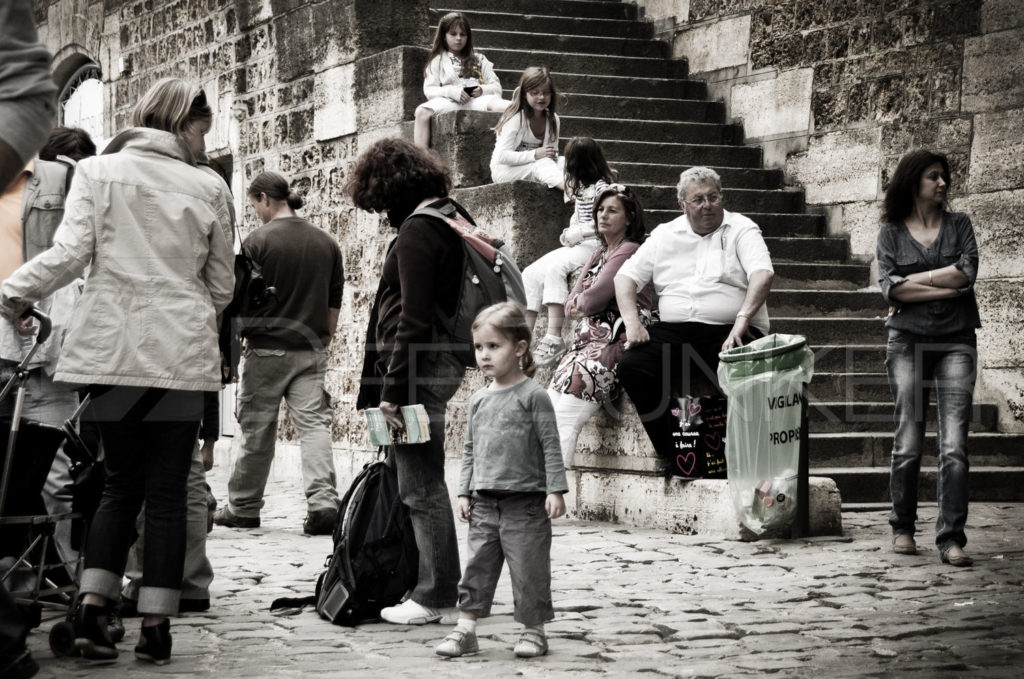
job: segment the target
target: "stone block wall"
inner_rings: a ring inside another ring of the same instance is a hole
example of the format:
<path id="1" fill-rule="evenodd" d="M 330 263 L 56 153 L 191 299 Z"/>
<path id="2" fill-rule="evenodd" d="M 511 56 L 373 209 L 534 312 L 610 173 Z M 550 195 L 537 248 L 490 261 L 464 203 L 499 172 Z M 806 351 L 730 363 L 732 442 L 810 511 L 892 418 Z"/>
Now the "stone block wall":
<path id="1" fill-rule="evenodd" d="M 1020 293 L 1024 266 L 1016 250 L 1024 234 L 1024 5 L 1017 0 L 725 0 L 637 0 L 661 37 L 671 42 L 674 56 L 687 59 L 692 76 L 708 80 L 710 95 L 725 102 L 729 116 L 743 123 L 747 142 L 763 145 L 767 165 L 785 169 L 788 180 L 804 186 L 808 208 L 826 213 L 830 232 L 849 236 L 853 256 L 872 261 L 882 199 L 890 175 L 900 157 L 909 149 L 923 147 L 947 153 L 952 167 L 951 208 L 972 215 L 982 259 L 977 290 L 984 326 L 978 335 L 982 369 L 979 390 L 1000 402 L 1002 427 L 1024 431 L 1024 293 Z"/>
<path id="2" fill-rule="evenodd" d="M 41 37 L 52 51 L 57 79 L 86 59 L 100 66 L 105 93 L 105 135 L 109 138 L 127 126 L 132 106 L 150 85 L 166 75 L 185 78 L 203 86 L 216 115 L 207 143 L 209 156 L 226 170 L 235 199 L 241 238 L 259 224 L 245 199 L 245 189 L 254 176 L 265 170 L 278 171 L 293 180 L 306 205 L 299 213 L 329 232 L 343 248 L 346 282 L 339 333 L 330 351 L 328 390 L 334 398 L 334 435 L 341 478 L 361 465 L 369 448 L 363 422 L 354 409 L 365 327 L 387 241 L 394 234 L 384 218 L 360 212 L 341 196 L 348 164 L 369 144 L 382 137 L 400 134 L 421 99 L 422 73 L 426 52 L 422 47 L 429 39 L 426 0 L 36 0 L 36 15 Z M 293 442 L 298 440 L 284 410 L 283 440 Z"/>

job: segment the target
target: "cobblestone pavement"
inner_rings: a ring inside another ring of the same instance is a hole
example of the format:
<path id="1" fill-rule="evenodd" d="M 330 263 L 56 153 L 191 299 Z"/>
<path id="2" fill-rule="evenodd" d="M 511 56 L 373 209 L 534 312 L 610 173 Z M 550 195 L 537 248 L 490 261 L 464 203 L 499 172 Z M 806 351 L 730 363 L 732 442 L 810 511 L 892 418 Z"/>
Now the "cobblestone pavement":
<path id="1" fill-rule="evenodd" d="M 556 521 L 553 556 L 556 619 L 547 626 L 551 649 L 548 657 L 517 661 L 510 650 L 517 637 L 507 573 L 501 578 L 493 617 L 479 622 L 480 655 L 444 661 L 432 649 L 449 630 L 441 626 L 405 627 L 377 624 L 346 628 L 329 625 L 309 609 L 295 616 L 274 616 L 267 609 L 273 598 L 311 593 L 332 539 L 301 535 L 304 504 L 298 481 L 273 481 L 269 487 L 262 528 L 246 531 L 215 527 L 208 544 L 216 572 L 211 611 L 172 620 L 174 651 L 171 664 L 159 668 L 133 659 L 139 619 L 130 619 L 120 658 L 112 666 L 87 666 L 79 659 L 55 658 L 47 644 L 48 619 L 29 638 L 43 678 L 176 676 L 205 677 L 511 677 L 746 677 L 769 675 L 781 677 L 1020 677 L 1024 663 L 1024 505 L 972 505 L 968 533 L 975 567 L 960 570 L 940 563 L 933 550 L 911 557 L 891 554 L 884 511 L 843 513 L 845 536 L 743 543 L 571 520 Z M 934 507 L 923 507 L 918 542 L 928 545 L 933 534 Z M 219 466 L 210 477 L 218 497 L 225 498 L 226 470 Z M 465 525 L 458 524 L 464 548 Z"/>

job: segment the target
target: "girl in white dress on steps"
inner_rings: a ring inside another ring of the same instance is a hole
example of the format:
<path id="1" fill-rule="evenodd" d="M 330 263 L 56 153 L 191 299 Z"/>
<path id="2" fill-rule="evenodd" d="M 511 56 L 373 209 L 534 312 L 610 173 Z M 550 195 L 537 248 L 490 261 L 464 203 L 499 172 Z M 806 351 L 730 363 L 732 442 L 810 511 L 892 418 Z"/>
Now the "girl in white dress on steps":
<path id="1" fill-rule="evenodd" d="M 560 96 L 547 68 L 541 67 L 529 67 L 523 72 L 518 86 L 514 92 L 512 104 L 508 107 L 495 129 L 497 137 L 490 164 L 492 180 L 496 183 L 524 180 L 542 183 L 549 187 L 564 191 L 563 171 L 558 159 L 559 119 L 557 113 Z"/>
<path id="2" fill-rule="evenodd" d="M 482 54 L 473 49 L 471 29 L 467 20 L 461 13 L 453 12 L 446 15 L 440 20 L 424 74 L 424 91 L 427 101 L 416 108 L 413 140 L 418 146 L 429 147 L 431 138 L 431 118 L 436 114 L 454 110 L 503 111 L 511 103 L 501 98 L 501 85 L 490 61 Z"/>

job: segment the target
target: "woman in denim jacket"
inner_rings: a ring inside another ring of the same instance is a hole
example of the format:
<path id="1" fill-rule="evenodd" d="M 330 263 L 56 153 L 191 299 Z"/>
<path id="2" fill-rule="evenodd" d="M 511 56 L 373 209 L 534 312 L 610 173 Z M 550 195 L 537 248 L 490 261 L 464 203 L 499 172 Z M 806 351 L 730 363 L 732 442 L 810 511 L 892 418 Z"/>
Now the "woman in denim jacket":
<path id="1" fill-rule="evenodd" d="M 938 457 L 936 543 L 942 562 L 958 566 L 970 566 L 973 560 L 964 553 L 968 470 L 967 440 L 977 365 L 975 329 L 981 326 L 974 290 L 979 258 L 973 227 L 967 214 L 948 212 L 946 201 L 951 176 L 946 156 L 919 149 L 904 156 L 896 168 L 884 200 L 885 223 L 877 238 L 878 277 L 883 296 L 890 305 L 886 367 L 895 405 L 896 429 L 892 454 L 890 485 L 892 507 L 893 551 L 902 554 L 916 554 L 914 538 L 920 465 L 924 447 L 926 414 L 931 390 L 936 391 Z"/>

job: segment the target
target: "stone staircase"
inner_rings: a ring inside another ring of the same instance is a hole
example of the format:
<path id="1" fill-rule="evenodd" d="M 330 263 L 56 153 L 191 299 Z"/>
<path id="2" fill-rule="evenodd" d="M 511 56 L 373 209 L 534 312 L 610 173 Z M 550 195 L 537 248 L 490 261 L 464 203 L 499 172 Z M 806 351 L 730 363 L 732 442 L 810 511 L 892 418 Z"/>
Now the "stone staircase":
<path id="1" fill-rule="evenodd" d="M 776 277 L 768 304 L 774 332 L 806 335 L 816 355 L 816 374 L 810 386 L 810 475 L 834 478 L 844 503 L 875 503 L 888 501 L 888 465 L 892 439 L 891 398 L 884 370 L 884 305 L 877 290 L 865 290 L 871 283 L 869 265 L 850 261 L 847 240 L 826 235 L 824 216 L 806 213 L 803 190 L 786 185 L 782 171 L 762 168 L 761 148 L 743 145 L 742 126 L 726 121 L 724 104 L 708 100 L 704 82 L 688 79 L 685 60 L 671 60 L 667 44 L 652 39 L 652 25 L 638 18 L 637 6 L 615 0 L 441 0 L 429 13 L 432 27 L 447 11 L 463 11 L 473 28 L 474 43 L 495 65 L 508 99 L 524 67 L 546 65 L 567 101 L 562 109 L 562 144 L 577 135 L 597 138 L 621 181 L 635 187 L 645 207 L 649 229 L 679 215 L 674 188 L 680 171 L 694 165 L 710 165 L 722 175 L 726 208 L 746 214 L 761 226 L 775 263 Z M 569 214 L 551 190 L 523 182 L 491 186 L 487 168 L 497 114 L 458 112 L 434 118 L 434 145 L 451 164 L 458 188 L 457 197 L 493 230 L 504 231 L 524 265 L 552 247 Z M 585 430 L 580 442 L 581 485 L 590 476 L 591 498 L 623 486 L 608 479 L 610 473 L 650 476 L 654 468 L 653 451 L 630 405 L 623 403 L 620 417 L 601 415 Z M 998 433 L 997 406 L 986 402 L 976 406 L 971 443 L 971 501 L 1024 501 L 1024 436 Z M 929 453 L 923 462 L 922 498 L 934 499 L 935 454 Z M 461 442 L 459 416 L 454 418 L 451 435 Z M 934 423 L 928 441 L 934 447 Z M 547 373 L 536 376 L 544 384 Z"/>

